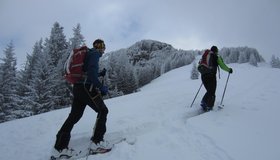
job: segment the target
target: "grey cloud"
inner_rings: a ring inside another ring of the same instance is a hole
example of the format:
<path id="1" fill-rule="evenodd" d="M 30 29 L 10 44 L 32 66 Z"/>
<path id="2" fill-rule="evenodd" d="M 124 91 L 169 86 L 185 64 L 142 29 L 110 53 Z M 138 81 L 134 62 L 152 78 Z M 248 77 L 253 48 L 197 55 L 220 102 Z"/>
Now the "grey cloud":
<path id="1" fill-rule="evenodd" d="M 25 59 L 26 52 L 30 53 L 35 42 L 42 38 L 48 37 L 53 23 L 57 21 L 64 27 L 65 34 L 69 39 L 72 35 L 72 29 L 77 23 L 81 23 L 82 33 L 86 39 L 87 44 L 90 45 L 95 38 L 102 38 L 107 42 L 108 50 L 109 51 L 127 47 L 142 39 L 153 39 L 169 43 L 176 48 L 187 49 L 203 49 L 208 47 L 213 43 L 221 47 L 249 46 L 258 49 L 265 58 L 269 58 L 273 54 L 280 56 L 279 48 L 280 26 L 279 14 L 280 12 L 280 2 L 276 0 L 188 0 L 155 0 L 151 1 L 145 0 L 138 1 L 124 0 L 117 1 L 113 0 L 106 0 L 102 1 L 90 0 L 71 1 L 67 0 L 50 0 L 46 1 L 30 0 L 1 0 L 0 5 L 0 21 L 1 49 L 5 45 L 12 39 L 18 39 L 20 42 L 15 43 L 16 50 L 21 58 Z"/>

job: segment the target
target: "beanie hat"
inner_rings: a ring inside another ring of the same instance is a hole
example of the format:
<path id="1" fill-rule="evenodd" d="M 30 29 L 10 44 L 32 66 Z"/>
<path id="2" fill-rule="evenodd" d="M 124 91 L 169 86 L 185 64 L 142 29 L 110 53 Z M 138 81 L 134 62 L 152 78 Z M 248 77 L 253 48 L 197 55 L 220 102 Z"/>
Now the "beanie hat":
<path id="1" fill-rule="evenodd" d="M 211 49 L 211 51 L 215 52 L 213 53 L 218 53 L 218 49 L 217 46 L 212 46 Z"/>
<path id="2" fill-rule="evenodd" d="M 101 39 L 96 39 L 93 43 L 93 47 L 96 49 L 106 49 L 104 41 Z"/>

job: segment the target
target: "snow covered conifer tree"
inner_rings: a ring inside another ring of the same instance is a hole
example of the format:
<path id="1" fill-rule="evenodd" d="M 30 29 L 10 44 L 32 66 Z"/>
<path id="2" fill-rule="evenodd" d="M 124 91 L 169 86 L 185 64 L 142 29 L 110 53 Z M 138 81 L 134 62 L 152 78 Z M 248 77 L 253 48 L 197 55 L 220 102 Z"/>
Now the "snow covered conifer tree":
<path id="1" fill-rule="evenodd" d="M 61 59 L 61 58 L 63 54 L 67 49 L 68 45 L 66 41 L 66 38 L 63 32 L 63 26 L 62 28 L 58 22 L 55 22 L 52 29 L 51 30 L 51 34 L 47 44 L 48 50 L 48 54 L 50 55 L 51 59 L 51 61 L 52 65 L 57 66 L 59 59 Z"/>
<path id="2" fill-rule="evenodd" d="M 77 26 L 73 28 L 73 36 L 74 37 L 70 38 L 70 43 L 71 49 L 77 48 L 83 46 L 81 45 L 85 45 L 85 41 L 84 37 L 81 33 L 81 28 L 80 24 L 77 24 Z"/>
<path id="3" fill-rule="evenodd" d="M 249 63 L 250 64 L 254 66 L 258 66 L 257 61 L 257 60 L 254 54 L 250 54 Z"/>
<path id="4" fill-rule="evenodd" d="M 11 120 L 16 118 L 20 116 L 17 112 L 20 108 L 19 104 L 19 98 L 16 91 L 17 89 L 17 83 L 18 81 L 16 75 L 16 61 L 13 42 L 11 41 L 7 46 L 7 47 L 4 51 L 4 58 L 0 59 L 3 61 L 0 65 L 1 70 L 0 91 L 0 101 L 1 101 L 0 105 L 2 114 L 1 114 L 3 118 L 0 121 Z"/>
<path id="5" fill-rule="evenodd" d="M 280 68 L 280 62 L 279 57 L 275 57 L 275 55 L 272 55 L 271 62 L 270 63 L 272 68 Z"/>
<path id="6" fill-rule="evenodd" d="M 257 63 L 262 62 L 264 62 L 264 60 L 261 55 L 260 55 L 256 49 L 247 47 L 238 47 L 236 48 L 222 48 L 219 54 L 221 55 L 224 60 L 225 63 L 245 63 L 249 62 L 249 64 L 256 66 L 257 66 Z"/>
<path id="7" fill-rule="evenodd" d="M 244 63 L 248 62 L 249 57 L 248 59 L 249 56 L 249 53 L 244 51 L 241 51 L 238 61 L 238 63 Z"/>
<path id="8" fill-rule="evenodd" d="M 50 65 L 51 61 L 51 57 L 50 56 L 47 52 L 48 48 L 44 47 L 43 51 L 39 56 L 40 58 L 35 62 L 34 67 L 30 84 L 30 91 L 28 94 L 32 108 L 33 113 L 36 114 L 43 113 L 52 110 L 56 108 L 55 100 L 58 98 L 54 93 L 56 89 L 57 80 L 55 77 L 56 75 L 54 71 L 55 69 L 54 65 Z M 48 43 L 48 39 L 46 39 L 46 43 Z"/>
<path id="9" fill-rule="evenodd" d="M 53 91 L 53 95 L 52 100 L 55 104 L 55 108 L 62 108 L 69 103 L 69 100 L 65 100 L 65 91 L 67 87 L 65 81 L 63 77 L 64 73 L 64 62 L 62 62 L 62 58 L 66 59 L 64 55 L 66 55 L 69 50 L 68 45 L 69 47 L 69 43 L 67 43 L 65 36 L 63 32 L 63 29 L 58 22 L 55 22 L 51 31 L 51 33 L 50 37 L 46 42 L 44 53 L 45 54 L 49 54 L 50 58 L 50 61 L 48 61 L 50 70 L 53 73 L 49 73 L 49 75 L 53 76 L 54 80 L 56 80 L 52 82 L 56 82 L 53 86 L 54 88 L 50 89 Z"/>
<path id="10" fill-rule="evenodd" d="M 109 63 L 111 66 L 109 72 L 110 75 L 109 76 L 111 87 L 117 87 L 118 90 L 123 92 L 125 94 L 131 93 L 135 90 L 137 89 L 137 83 L 133 68 L 132 64 L 129 62 L 129 58 L 127 54 L 124 52 L 120 52 L 113 55 L 112 56 L 109 61 Z"/>
<path id="11" fill-rule="evenodd" d="M 198 79 L 199 78 L 199 74 L 196 63 L 194 60 L 193 65 L 191 72 L 191 77 L 189 77 L 193 80 Z"/>
<path id="12" fill-rule="evenodd" d="M 3 105 L 4 102 L 4 95 L 2 93 L 2 86 L 1 88 L 2 84 L 0 81 L 0 123 L 5 121 L 5 115 L 3 107 L 2 103 Z M 2 66 L 0 63 L 0 80 L 2 80 L 3 72 Z"/>
<path id="13" fill-rule="evenodd" d="M 35 65 L 39 62 L 43 53 L 42 54 L 43 50 L 42 39 L 40 41 L 36 42 L 33 48 L 33 51 L 31 55 L 27 55 L 27 60 L 25 66 L 25 68 L 19 72 L 19 81 L 18 85 L 19 85 L 18 93 L 21 98 L 21 105 L 25 112 L 23 116 L 29 116 L 34 114 L 33 111 L 33 107 L 34 101 L 33 103 L 34 98 L 32 97 L 30 97 L 35 90 L 31 87 L 33 86 L 31 83 L 35 77 L 36 76 L 38 76 L 34 73 L 36 70 Z"/>

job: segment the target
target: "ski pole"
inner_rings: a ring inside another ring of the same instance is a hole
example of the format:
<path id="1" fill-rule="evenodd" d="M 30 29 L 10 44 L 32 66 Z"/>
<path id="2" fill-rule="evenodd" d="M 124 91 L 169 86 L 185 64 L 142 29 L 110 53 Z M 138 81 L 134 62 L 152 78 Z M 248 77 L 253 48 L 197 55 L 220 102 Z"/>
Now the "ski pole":
<path id="1" fill-rule="evenodd" d="M 201 84 L 198 91 L 197 92 L 194 98 L 190 107 L 191 109 L 192 107 L 192 106 L 201 88 L 203 83 L 201 83 Z"/>
<path id="2" fill-rule="evenodd" d="M 230 77 L 230 73 L 229 72 L 227 79 L 223 93 L 220 105 L 218 106 L 221 108 L 223 108 L 223 103 L 222 105 L 224 97 L 226 90 L 229 78 Z"/>

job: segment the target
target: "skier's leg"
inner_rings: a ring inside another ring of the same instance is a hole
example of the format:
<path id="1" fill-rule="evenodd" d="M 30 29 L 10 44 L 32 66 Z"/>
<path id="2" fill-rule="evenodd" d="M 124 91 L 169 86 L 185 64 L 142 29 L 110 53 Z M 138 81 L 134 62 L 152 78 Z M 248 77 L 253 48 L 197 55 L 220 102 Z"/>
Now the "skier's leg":
<path id="1" fill-rule="evenodd" d="M 201 78 L 204 86 L 206 90 L 206 92 L 203 97 L 201 103 L 201 107 L 206 111 L 208 111 L 208 102 L 207 104 L 210 95 L 209 94 L 210 86 L 211 84 L 209 82 L 209 76 L 207 75 L 202 75 Z"/>
<path id="2" fill-rule="evenodd" d="M 59 131 L 56 136 L 56 140 L 54 148 L 58 151 L 62 151 L 63 149 L 67 148 L 70 140 L 70 133 L 66 133 L 62 132 Z"/>
<path id="3" fill-rule="evenodd" d="M 103 141 L 103 138 L 106 131 L 106 123 L 107 119 L 108 109 L 101 98 L 97 98 L 95 101 L 97 106 L 99 107 L 96 107 L 100 109 L 98 109 L 98 113 L 96 121 L 96 125 L 94 131 L 93 137 L 91 139 L 93 142 L 98 143 L 101 141 Z"/>
<path id="4" fill-rule="evenodd" d="M 108 109 L 105 104 L 100 93 L 95 89 L 94 89 L 90 92 L 88 92 L 90 96 L 89 95 L 89 100 L 90 100 L 88 104 L 91 108 L 97 112 L 97 118 L 95 124 L 94 131 L 93 135 L 91 139 L 93 142 L 97 143 L 104 140 L 103 139 L 103 138 L 106 131 L 106 123 L 107 119 Z M 88 89 L 88 87 L 85 88 Z"/>
<path id="5" fill-rule="evenodd" d="M 56 139 L 55 145 L 55 149 L 60 150 L 67 148 L 70 140 L 71 134 L 70 136 L 71 130 L 72 130 L 74 125 L 79 121 L 82 116 L 86 106 L 87 105 L 80 100 L 80 96 L 81 96 L 79 87 L 75 86 L 74 85 L 73 94 L 74 92 L 74 97 L 71 109 L 71 111 L 68 117 L 57 134 Z"/>
<path id="6" fill-rule="evenodd" d="M 214 76 L 213 74 L 208 80 L 209 80 L 208 93 L 208 97 L 207 104 L 210 110 L 212 110 L 215 102 L 215 97 L 216 97 L 215 95 L 217 83 L 215 74 Z"/>

